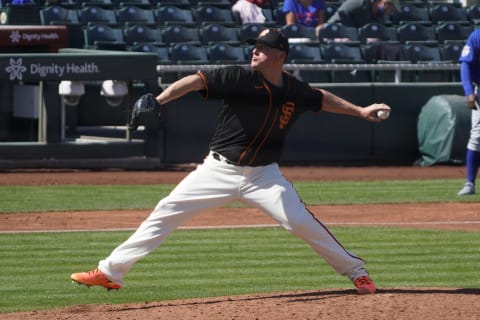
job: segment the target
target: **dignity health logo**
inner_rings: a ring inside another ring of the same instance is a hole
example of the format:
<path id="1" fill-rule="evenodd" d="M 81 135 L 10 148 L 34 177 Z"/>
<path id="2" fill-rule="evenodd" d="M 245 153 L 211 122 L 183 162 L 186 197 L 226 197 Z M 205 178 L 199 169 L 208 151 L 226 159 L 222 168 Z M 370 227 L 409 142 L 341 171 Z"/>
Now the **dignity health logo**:
<path id="1" fill-rule="evenodd" d="M 14 43 L 19 43 L 19 42 L 22 37 L 23 36 L 21 36 L 19 31 L 12 31 L 9 37 L 10 37 L 10 38 L 13 44 Z"/>
<path id="2" fill-rule="evenodd" d="M 22 58 L 20 58 L 16 60 L 12 58 L 10 58 L 10 66 L 6 67 L 6 69 L 5 69 L 10 75 L 9 79 L 12 80 L 23 80 L 23 73 L 28 69 L 24 66 L 23 65 Z"/>
<path id="3" fill-rule="evenodd" d="M 39 63 L 31 63 L 28 69 L 23 64 L 22 58 L 15 59 L 11 57 L 9 61 L 10 65 L 5 68 L 5 71 L 9 73 L 9 80 L 23 80 L 23 73 L 29 70 L 30 75 L 37 75 L 43 78 L 49 75 L 53 75 L 60 78 L 68 74 L 76 74 L 74 75 L 85 74 L 89 75 L 100 73 L 100 69 L 94 62 L 85 62 L 81 64 L 72 63 L 60 64 L 53 63 L 46 65 Z"/>

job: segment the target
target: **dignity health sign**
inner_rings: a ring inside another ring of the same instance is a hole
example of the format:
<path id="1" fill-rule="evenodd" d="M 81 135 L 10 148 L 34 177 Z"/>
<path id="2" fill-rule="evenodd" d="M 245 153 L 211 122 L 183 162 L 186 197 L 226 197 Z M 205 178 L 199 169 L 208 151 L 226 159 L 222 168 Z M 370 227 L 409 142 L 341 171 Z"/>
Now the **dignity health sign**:
<path id="1" fill-rule="evenodd" d="M 91 50 L 84 50 L 85 52 L 40 54 L 0 54 L 0 81 L 22 82 L 23 81 L 50 81 L 73 80 L 82 80 L 84 81 L 93 80 L 116 79 L 114 80 L 157 79 L 156 68 L 157 59 L 154 55 L 139 53 L 115 53 L 98 51 L 93 53 Z"/>
<path id="2" fill-rule="evenodd" d="M 38 51 L 41 47 L 41 52 L 57 52 L 59 49 L 68 47 L 68 31 L 66 26 L 32 26 L 9 25 L 0 26 L 0 47 L 9 49 L 5 52 L 11 52 L 13 47 L 18 52 Z"/>
<path id="3" fill-rule="evenodd" d="M 24 64 L 23 58 L 9 58 L 9 64 L 4 70 L 9 74 L 8 79 L 12 81 L 18 80 L 23 82 L 24 78 L 24 74 L 26 79 L 31 80 L 35 78 L 42 79 L 47 79 L 55 78 L 62 79 L 66 77 L 70 79 L 70 76 L 74 76 L 82 75 L 86 76 L 91 75 L 100 74 L 100 67 L 94 62 L 85 62 L 82 64 L 71 63 L 59 64 L 55 63 L 45 64 L 32 62 L 27 65 Z"/>

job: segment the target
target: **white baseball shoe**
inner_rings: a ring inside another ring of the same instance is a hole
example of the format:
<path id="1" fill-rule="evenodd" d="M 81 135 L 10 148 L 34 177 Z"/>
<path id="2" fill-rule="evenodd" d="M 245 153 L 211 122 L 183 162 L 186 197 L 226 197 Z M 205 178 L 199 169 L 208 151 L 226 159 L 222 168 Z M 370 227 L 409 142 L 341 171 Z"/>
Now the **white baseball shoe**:
<path id="1" fill-rule="evenodd" d="M 471 182 L 466 182 L 460 191 L 458 192 L 457 196 L 471 195 L 475 194 L 475 185 Z"/>

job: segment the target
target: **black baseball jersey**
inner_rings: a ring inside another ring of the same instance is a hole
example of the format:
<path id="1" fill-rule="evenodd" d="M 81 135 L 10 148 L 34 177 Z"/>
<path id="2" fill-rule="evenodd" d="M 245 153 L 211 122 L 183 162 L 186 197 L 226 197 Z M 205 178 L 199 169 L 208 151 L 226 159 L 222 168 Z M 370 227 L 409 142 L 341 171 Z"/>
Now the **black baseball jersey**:
<path id="1" fill-rule="evenodd" d="M 321 111 L 322 93 L 284 71 L 283 75 L 283 87 L 278 87 L 265 80 L 261 73 L 248 67 L 238 66 L 230 66 L 207 71 L 199 71 L 198 73 L 205 83 L 205 90 L 201 92 L 206 99 L 211 98 L 223 99 L 223 104 L 219 116 L 217 128 L 210 142 L 210 150 L 217 152 L 238 165 L 253 166 L 267 165 L 280 160 L 287 132 L 302 113 L 306 111 Z"/>

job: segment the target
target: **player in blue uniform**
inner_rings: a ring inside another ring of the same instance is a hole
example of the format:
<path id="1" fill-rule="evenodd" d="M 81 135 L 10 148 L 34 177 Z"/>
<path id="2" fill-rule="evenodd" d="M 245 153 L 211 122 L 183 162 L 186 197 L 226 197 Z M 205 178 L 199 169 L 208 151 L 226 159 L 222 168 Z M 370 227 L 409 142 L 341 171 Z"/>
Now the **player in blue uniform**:
<path id="1" fill-rule="evenodd" d="M 355 105 L 325 90 L 312 88 L 283 70 L 288 53 L 288 40 L 277 30 L 267 29 L 256 39 L 249 41 L 254 46 L 250 67 L 233 66 L 198 72 L 180 79 L 172 84 L 156 97 L 158 103 L 165 104 L 190 92 L 197 91 L 206 99 L 215 98 L 223 100 L 216 130 L 210 144 L 210 151 L 203 163 L 193 171 L 166 197 L 160 201 L 147 219 L 143 222 L 132 236 L 119 246 L 92 271 L 71 274 L 72 281 L 89 286 L 96 285 L 118 290 L 123 284 L 123 279 L 135 262 L 148 254 L 161 244 L 166 237 L 187 220 L 206 210 L 224 205 L 235 200 L 240 200 L 265 212 L 280 225 L 307 243 L 340 274 L 350 278 L 360 295 L 375 293 L 376 288 L 365 267 L 365 261 L 344 248 L 325 225 L 308 210 L 291 183 L 285 179 L 278 166 L 286 135 L 301 114 L 324 111 L 354 116 L 377 123 L 383 120 L 377 117 L 378 110 L 390 110 L 390 106 L 380 103 L 375 103 L 365 107 Z"/>
<path id="2" fill-rule="evenodd" d="M 480 113 L 478 99 L 478 85 L 480 85 L 480 30 L 476 28 L 469 36 L 460 56 L 459 60 L 461 64 L 461 79 L 466 99 L 467 106 L 471 109 L 471 130 L 467 146 L 466 161 L 466 181 L 463 187 L 457 194 L 461 196 L 475 194 L 475 183 L 478 170 L 480 163 Z"/>

